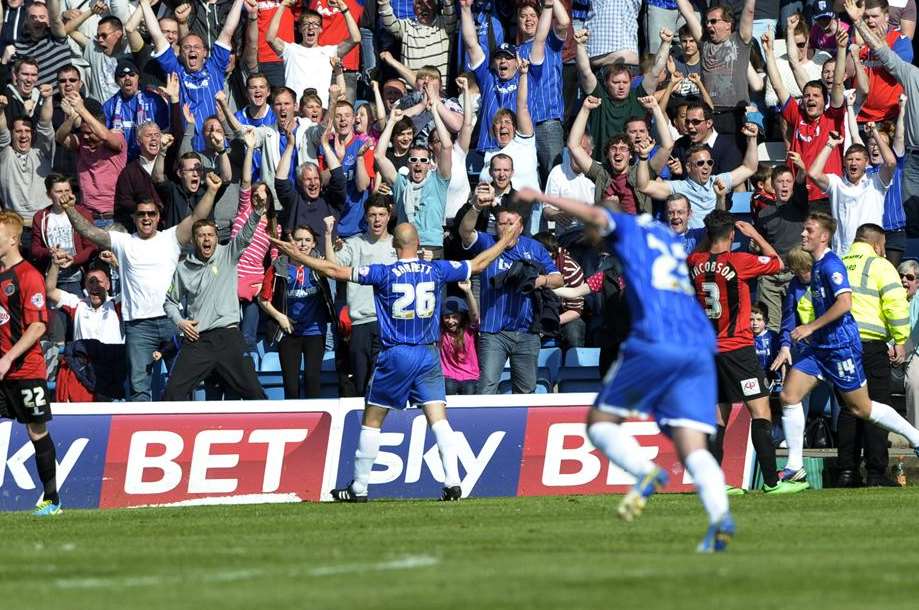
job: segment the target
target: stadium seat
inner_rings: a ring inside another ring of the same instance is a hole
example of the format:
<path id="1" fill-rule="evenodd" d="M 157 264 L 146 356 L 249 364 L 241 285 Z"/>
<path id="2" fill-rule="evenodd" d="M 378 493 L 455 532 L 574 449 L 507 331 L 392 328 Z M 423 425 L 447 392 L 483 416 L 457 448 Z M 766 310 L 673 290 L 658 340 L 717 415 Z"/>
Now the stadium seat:
<path id="1" fill-rule="evenodd" d="M 752 213 L 751 204 L 752 192 L 748 191 L 746 192 L 737 192 L 733 193 L 731 199 L 732 203 L 730 211 L 736 215 L 747 215 Z"/>
<path id="2" fill-rule="evenodd" d="M 559 392 L 581 392 L 598 391 L 602 378 L 599 367 L 600 348 L 571 348 L 566 352 L 563 365 L 558 372 L 558 382 Z"/>
<path id="3" fill-rule="evenodd" d="M 264 372 L 281 372 L 281 367 L 278 352 L 267 352 L 261 356 L 259 371 Z"/>
<path id="4" fill-rule="evenodd" d="M 284 390 L 283 385 L 269 385 L 265 387 L 263 383 L 265 393 L 268 400 L 284 400 Z"/>
<path id="5" fill-rule="evenodd" d="M 758 157 L 760 162 L 775 164 L 784 163 L 787 156 L 786 148 L 784 142 L 776 142 L 761 142 L 758 146 Z"/>

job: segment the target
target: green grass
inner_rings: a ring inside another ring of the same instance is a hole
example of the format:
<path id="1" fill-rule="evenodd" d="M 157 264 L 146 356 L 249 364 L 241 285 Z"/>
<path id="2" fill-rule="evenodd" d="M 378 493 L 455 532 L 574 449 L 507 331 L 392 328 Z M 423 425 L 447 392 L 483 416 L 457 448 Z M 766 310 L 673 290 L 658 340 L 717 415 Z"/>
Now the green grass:
<path id="1" fill-rule="evenodd" d="M 919 530 L 916 526 L 919 488 L 815 491 L 789 497 L 744 496 L 731 503 L 739 534 L 726 554 L 700 557 L 693 552 L 705 529 L 704 514 L 693 495 L 656 496 L 641 519 L 630 525 L 614 519 L 615 497 L 568 497 L 471 500 L 449 505 L 432 502 L 373 502 L 363 505 L 308 504 L 95 511 L 68 510 L 59 518 L 37 522 L 25 514 L 0 514 L 0 609 L 13 610 L 40 608 L 83 609 L 134 609 L 392 608 L 459 609 L 700 608 L 913 609 L 919 606 Z"/>

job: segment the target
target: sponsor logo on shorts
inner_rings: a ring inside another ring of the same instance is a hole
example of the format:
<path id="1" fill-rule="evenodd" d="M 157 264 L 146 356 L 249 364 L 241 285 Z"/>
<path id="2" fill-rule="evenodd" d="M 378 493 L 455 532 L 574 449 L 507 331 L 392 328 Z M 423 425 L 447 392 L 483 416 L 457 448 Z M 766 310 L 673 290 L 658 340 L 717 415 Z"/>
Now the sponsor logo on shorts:
<path id="1" fill-rule="evenodd" d="M 752 396 L 757 394 L 761 392 L 761 387 L 758 378 L 750 378 L 741 381 L 741 386 L 744 396 Z"/>

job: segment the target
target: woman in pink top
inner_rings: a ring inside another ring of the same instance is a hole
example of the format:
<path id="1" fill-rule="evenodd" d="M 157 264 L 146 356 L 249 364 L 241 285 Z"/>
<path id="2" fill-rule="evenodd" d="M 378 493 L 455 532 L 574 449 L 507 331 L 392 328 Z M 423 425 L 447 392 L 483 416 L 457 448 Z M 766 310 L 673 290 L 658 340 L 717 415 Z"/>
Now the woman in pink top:
<path id="1" fill-rule="evenodd" d="M 445 387 L 447 395 L 475 395 L 479 374 L 479 365 L 476 351 L 479 325 L 479 311 L 475 296 L 472 292 L 470 281 L 458 283 L 465 294 L 465 301 L 457 297 L 451 297 L 446 300 L 441 318 L 441 336 L 440 356 L 445 382 Z"/>
<path id="2" fill-rule="evenodd" d="M 242 169 L 238 212 L 232 224 L 231 236 L 235 236 L 246 222 L 251 212 L 253 199 L 260 205 L 266 203 L 268 212 L 260 221 L 251 241 L 243 253 L 238 263 L 238 295 L 241 311 L 241 328 L 248 351 L 256 351 L 259 310 L 256 297 L 260 292 L 265 271 L 265 259 L 270 247 L 272 261 L 278 256 L 276 248 L 272 248 L 268 239 L 270 233 L 280 238 L 281 231 L 277 221 L 272 193 L 265 182 L 252 183 L 252 158 L 256 140 L 254 130 L 249 130 L 242 135 L 247 148 Z"/>

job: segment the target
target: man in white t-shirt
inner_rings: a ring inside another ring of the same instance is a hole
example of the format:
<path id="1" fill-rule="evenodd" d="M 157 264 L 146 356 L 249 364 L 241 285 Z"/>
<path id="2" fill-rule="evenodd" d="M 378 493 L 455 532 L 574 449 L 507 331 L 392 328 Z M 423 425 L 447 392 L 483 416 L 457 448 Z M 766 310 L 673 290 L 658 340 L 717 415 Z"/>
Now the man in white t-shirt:
<path id="1" fill-rule="evenodd" d="M 827 143 L 818 154 L 808 171 L 808 176 L 829 196 L 832 214 L 838 223 L 832 242 L 832 250 L 841 256 L 848 252 L 854 240 L 857 229 L 863 224 L 871 223 L 883 226 L 884 202 L 896 165 L 896 158 L 885 138 L 877 137 L 877 126 L 872 122 L 867 124 L 868 137 L 877 142 L 883 162 L 877 173 L 865 174 L 870 158 L 867 150 L 862 144 L 853 144 L 846 150 L 843 162 L 844 177 L 824 173 L 824 167 L 833 150 L 844 142 L 843 137 L 836 132 L 830 132 Z"/>
<path id="2" fill-rule="evenodd" d="M 562 155 L 562 162 L 551 170 L 547 178 L 545 193 L 551 196 L 571 199 L 592 205 L 594 204 L 596 187 L 595 183 L 583 173 L 573 167 L 572 157 L 566 148 Z M 559 239 L 563 235 L 582 228 L 583 224 L 573 217 L 562 212 L 550 204 L 546 204 L 543 209 L 543 213 L 547 220 L 555 221 L 555 234 Z M 580 147 L 588 157 L 592 156 L 593 144 L 591 136 L 585 133 L 581 137 Z"/>
<path id="3" fill-rule="evenodd" d="M 301 44 L 286 42 L 277 36 L 283 13 L 295 4 L 297 0 L 283 0 L 283 5 L 277 8 L 266 34 L 266 41 L 283 60 L 285 72 L 285 84 L 294 91 L 299 99 L 307 88 L 314 88 L 322 101 L 323 107 L 328 108 L 328 91 L 332 78 L 333 67 L 330 59 L 343 57 L 361 41 L 361 35 L 357 24 L 344 0 L 329 0 L 329 4 L 343 14 L 348 28 L 349 38 L 337 45 L 320 46 L 318 42 L 323 29 L 323 19 L 319 13 L 310 9 L 304 9 L 298 21 L 302 39 Z"/>
<path id="4" fill-rule="evenodd" d="M 135 234 L 110 233 L 96 227 L 76 210 L 70 201 L 63 207 L 77 232 L 103 249 L 112 251 L 116 257 L 122 280 L 122 315 L 126 325 L 125 336 L 130 372 L 130 401 L 152 401 L 149 367 L 153 361 L 153 354 L 163 342 L 171 340 L 176 332 L 176 327 L 166 316 L 163 306 L 183 247 L 191 242 L 193 222 L 208 218 L 213 206 L 215 196 L 223 182 L 215 173 L 207 176 L 207 191 L 190 215 L 173 227 L 164 231 L 157 231 L 161 210 L 153 201 L 138 202 L 133 214 L 136 230 Z"/>

